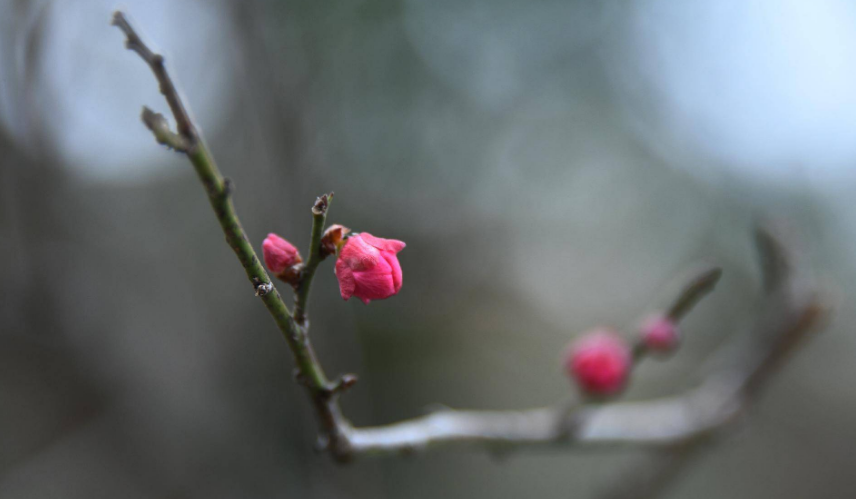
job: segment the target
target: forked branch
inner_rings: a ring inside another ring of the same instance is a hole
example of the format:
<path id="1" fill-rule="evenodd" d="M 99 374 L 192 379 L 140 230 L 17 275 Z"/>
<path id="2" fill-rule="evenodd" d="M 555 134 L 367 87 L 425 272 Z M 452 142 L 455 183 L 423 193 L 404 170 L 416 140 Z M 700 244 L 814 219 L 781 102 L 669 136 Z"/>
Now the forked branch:
<path id="1" fill-rule="evenodd" d="M 758 342 L 751 348 L 748 363 L 726 368 L 709 377 L 699 388 L 683 396 L 651 402 L 594 404 L 585 401 L 523 411 L 468 411 L 446 410 L 423 417 L 379 427 L 355 428 L 342 414 L 337 397 L 357 379 L 351 374 L 333 381 L 327 378 L 310 343 L 307 313 L 310 286 L 316 269 L 322 258 L 320 240 L 332 194 L 321 196 L 313 207 L 313 225 L 308 261 L 296 286 L 294 313 L 290 311 L 262 265 L 241 225 L 233 205 L 231 183 L 222 177 L 198 129 L 193 123 L 166 69 L 163 57 L 148 48 L 121 12 L 116 12 L 112 22 L 127 35 L 126 46 L 137 53 L 151 68 L 175 118 L 178 134 L 171 131 L 165 118 L 145 108 L 142 119 L 159 142 L 187 155 L 206 191 L 211 205 L 229 244 L 243 267 L 248 279 L 283 334 L 295 359 L 297 379 L 306 387 L 320 424 L 322 445 L 340 462 L 359 456 L 403 454 L 449 445 L 469 445 L 495 451 L 551 446 L 581 447 L 625 445 L 667 447 L 694 441 L 729 422 L 743 406 L 744 398 L 763 382 L 773 365 L 787 354 L 800 336 L 798 332 L 808 328 L 820 312 L 819 306 L 788 302 L 783 308 L 757 327 Z M 671 319 L 678 321 L 711 290 L 721 274 L 719 268 L 707 268 L 695 274 L 666 312 Z M 781 284 L 770 295 L 770 299 L 780 299 L 788 279 L 767 279 Z"/>

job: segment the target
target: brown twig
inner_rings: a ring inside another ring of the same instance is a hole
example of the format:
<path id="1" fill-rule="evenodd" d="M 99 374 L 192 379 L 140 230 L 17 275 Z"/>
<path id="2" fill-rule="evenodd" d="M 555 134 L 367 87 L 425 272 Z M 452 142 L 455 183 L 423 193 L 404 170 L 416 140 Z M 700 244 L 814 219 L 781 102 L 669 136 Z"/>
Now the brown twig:
<path id="1" fill-rule="evenodd" d="M 159 83 L 161 92 L 166 99 L 177 124 L 178 133 L 188 141 L 188 145 L 193 146 L 198 138 L 196 130 L 175 86 L 165 68 L 163 56 L 152 51 L 142 40 L 127 20 L 122 12 L 116 11 L 111 22 L 126 34 L 126 48 L 134 51 L 149 65 Z"/>

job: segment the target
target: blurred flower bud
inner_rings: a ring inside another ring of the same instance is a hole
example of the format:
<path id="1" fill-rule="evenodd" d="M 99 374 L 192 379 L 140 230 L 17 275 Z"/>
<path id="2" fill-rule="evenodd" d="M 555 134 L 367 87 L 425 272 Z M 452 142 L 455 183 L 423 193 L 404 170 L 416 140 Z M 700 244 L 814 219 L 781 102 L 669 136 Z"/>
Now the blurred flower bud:
<path id="1" fill-rule="evenodd" d="M 272 274 L 283 281 L 293 286 L 297 284 L 300 276 L 302 259 L 298 251 L 291 243 L 274 233 L 270 233 L 263 242 L 262 246 L 263 252 L 263 257 L 266 265 Z"/>
<path id="2" fill-rule="evenodd" d="M 334 224 L 326 229 L 321 240 L 321 253 L 323 257 L 337 253 L 345 243 L 344 237 L 350 232 L 350 229 L 338 224 Z"/>
<path id="3" fill-rule="evenodd" d="M 640 328 L 643 345 L 652 352 L 667 353 L 674 351 L 677 347 L 679 343 L 679 331 L 677 325 L 674 320 L 664 315 L 653 315 L 644 320 Z"/>
<path id="4" fill-rule="evenodd" d="M 631 366 L 632 358 L 631 349 L 622 337 L 616 332 L 609 328 L 598 328 L 586 333 L 570 345 L 565 354 L 564 364 L 568 376 L 574 379 L 582 391 L 590 395 L 606 396 L 616 394 L 622 390 L 626 384 Z"/>
<path id="5" fill-rule="evenodd" d="M 387 298 L 398 293 L 402 285 L 402 271 L 396 254 L 405 247 L 405 243 L 398 240 L 379 238 L 364 232 L 350 236 L 340 251 L 335 267 L 335 273 L 339 282 L 341 296 L 347 301 L 353 295 L 367 304 L 372 300 Z"/>

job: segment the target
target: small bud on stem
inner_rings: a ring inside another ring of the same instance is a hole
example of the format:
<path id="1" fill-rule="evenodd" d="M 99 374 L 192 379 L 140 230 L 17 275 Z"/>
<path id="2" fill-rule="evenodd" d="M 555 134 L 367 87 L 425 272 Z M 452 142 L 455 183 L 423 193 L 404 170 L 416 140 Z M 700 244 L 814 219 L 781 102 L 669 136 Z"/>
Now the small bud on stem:
<path id="1" fill-rule="evenodd" d="M 273 275 L 285 282 L 293 286 L 298 284 L 302 267 L 302 258 L 296 248 L 286 240 L 274 233 L 270 233 L 262 244 L 263 256 L 266 265 Z"/>
<path id="2" fill-rule="evenodd" d="M 654 353 L 665 354 L 671 353 L 676 350 L 680 342 L 680 336 L 678 327 L 676 322 L 665 315 L 660 314 L 656 314 L 645 319 L 641 325 L 639 331 L 641 335 L 642 345 L 648 350 Z"/>
<path id="3" fill-rule="evenodd" d="M 626 385 L 632 362 L 631 349 L 625 340 L 615 331 L 609 328 L 599 328 L 588 332 L 570 345 L 565 354 L 564 364 L 568 376 L 575 380 L 580 389 L 588 395 L 597 396 L 608 396 L 617 394 L 623 390 Z"/>

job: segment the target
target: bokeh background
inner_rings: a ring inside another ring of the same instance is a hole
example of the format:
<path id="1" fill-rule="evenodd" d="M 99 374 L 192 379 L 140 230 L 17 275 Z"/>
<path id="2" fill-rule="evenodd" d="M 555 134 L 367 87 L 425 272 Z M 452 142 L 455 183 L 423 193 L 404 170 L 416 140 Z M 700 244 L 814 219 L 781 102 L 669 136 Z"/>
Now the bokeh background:
<path id="1" fill-rule="evenodd" d="M 0 22 L 0 498 L 574 498 L 597 497 L 648 455 L 644 452 L 522 452 L 500 462 L 480 452 L 452 451 L 405 459 L 367 460 L 340 468 L 312 450 L 316 429 L 309 405 L 291 378 L 291 355 L 230 252 L 187 160 L 157 145 L 138 119 L 142 104 L 167 112 L 153 77 L 108 21 L 114 8 L 123 8 L 153 47 L 163 52 L 224 173 L 236 182 L 236 206 L 255 245 L 273 230 L 306 247 L 315 195 L 336 191 L 330 221 L 409 243 L 401 258 L 406 281 L 400 296 L 368 305 L 341 300 L 329 261 L 320 270 L 312 293 L 313 339 L 329 372 L 357 372 L 362 380 L 343 402 L 356 424 L 377 424 L 422 414 L 433 404 L 478 408 L 520 408 L 549 404 L 571 390 L 560 369 L 559 352 L 575 334 L 602 323 L 629 330 L 643 314 L 668 302 L 693 261 L 718 261 L 726 270 L 720 288 L 687 319 L 685 348 L 668 362 L 645 361 L 626 398 L 665 396 L 693 386 L 699 364 L 727 337 L 745 329 L 759 300 L 759 281 L 750 233 L 756 219 L 774 217 L 791 226 L 837 307 L 829 327 L 778 375 L 745 422 L 675 481 L 667 497 L 722 498 L 852 498 L 856 408 L 852 288 L 856 271 L 856 5 L 846 0 L 447 1 L 101 0 L 77 1 L 1 0 Z"/>

